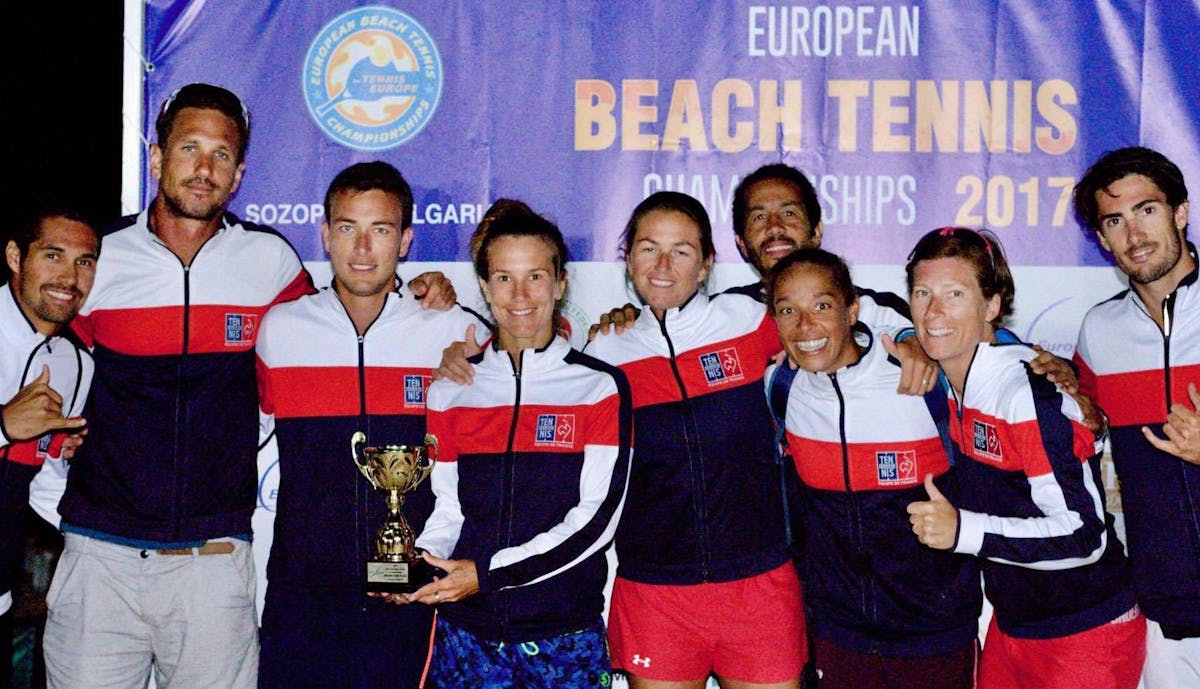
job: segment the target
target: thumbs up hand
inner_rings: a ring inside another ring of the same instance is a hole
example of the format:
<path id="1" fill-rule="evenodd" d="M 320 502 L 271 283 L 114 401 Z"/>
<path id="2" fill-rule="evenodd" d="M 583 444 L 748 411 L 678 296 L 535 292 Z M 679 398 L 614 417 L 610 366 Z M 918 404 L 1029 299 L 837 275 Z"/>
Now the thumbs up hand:
<path id="1" fill-rule="evenodd" d="M 472 324 L 467 326 L 464 340 L 453 342 L 443 350 L 443 355 L 438 367 L 433 370 L 432 376 L 434 380 L 446 379 L 462 385 L 469 385 L 473 383 L 474 367 L 467 359 L 482 351 L 482 347 L 476 341 L 476 325 Z"/>
<path id="2" fill-rule="evenodd" d="M 926 474 L 924 484 L 930 500 L 910 503 L 907 508 L 913 531 L 921 543 L 935 549 L 949 550 L 954 547 L 958 526 L 958 511 L 938 489 L 933 482 L 932 474 Z"/>

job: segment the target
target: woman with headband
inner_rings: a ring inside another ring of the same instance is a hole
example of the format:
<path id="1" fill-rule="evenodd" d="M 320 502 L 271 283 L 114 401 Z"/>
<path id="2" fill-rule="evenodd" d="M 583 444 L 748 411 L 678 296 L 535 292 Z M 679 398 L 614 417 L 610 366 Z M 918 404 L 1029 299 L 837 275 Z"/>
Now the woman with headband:
<path id="1" fill-rule="evenodd" d="M 985 641 L 980 670 L 980 689 L 1132 689 L 1137 686 L 1145 653 L 1145 621 L 1135 604 L 1128 564 L 1105 508 L 1097 449 L 1076 402 L 1028 368 L 1035 351 L 1026 345 L 997 343 L 995 329 L 1012 312 L 1014 285 L 1004 253 L 993 234 L 963 228 L 946 228 L 927 233 L 917 244 L 905 269 L 916 336 L 948 380 L 949 427 L 961 489 L 952 502 L 927 478 L 928 500 L 913 502 L 908 509 L 913 532 L 927 547 L 978 556 L 994 613 Z"/>

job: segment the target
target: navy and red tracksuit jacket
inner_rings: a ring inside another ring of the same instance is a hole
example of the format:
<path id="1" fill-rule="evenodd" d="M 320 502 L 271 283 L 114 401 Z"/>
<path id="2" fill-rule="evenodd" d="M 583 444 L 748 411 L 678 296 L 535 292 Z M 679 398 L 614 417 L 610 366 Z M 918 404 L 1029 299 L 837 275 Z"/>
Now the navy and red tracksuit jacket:
<path id="1" fill-rule="evenodd" d="M 788 391 L 786 418 L 787 440 L 800 479 L 805 533 L 798 563 L 804 588 L 808 624 L 812 634 L 862 653 L 910 657 L 950 653 L 971 644 L 975 640 L 982 599 L 978 567 L 974 558 L 925 547 L 912 533 L 907 512 L 908 504 L 929 499 L 923 485 L 924 476 L 932 473 L 940 490 L 953 501 L 958 495 L 957 482 L 929 407 L 922 397 L 897 394 L 901 367 L 860 323 L 857 327 L 867 347 L 858 361 L 831 374 L 798 371 Z"/>
<path id="2" fill-rule="evenodd" d="M 62 414 L 67 417 L 81 415 L 93 375 L 93 362 L 90 354 L 67 333 L 48 337 L 39 333 L 17 304 L 11 280 L 8 285 L 0 285 L 0 402 L 6 403 L 39 376 L 43 366 L 49 367 L 49 386 L 62 397 Z M 46 499 L 35 506 L 39 514 L 53 524 L 59 523 L 54 508 L 66 467 L 59 457 L 65 436 L 61 433 L 49 432 L 37 438 L 18 440 L 10 438 L 0 419 L 0 615 L 8 610 L 12 602 L 11 591 L 25 545 L 20 525 L 30 498 L 30 481 L 46 482 Z"/>
<path id="3" fill-rule="evenodd" d="M 145 210 L 104 237 L 104 259 L 98 263 L 93 290 L 72 326 L 93 352 L 97 370 L 85 414 L 89 424 L 89 436 L 74 458 L 60 509 L 65 529 L 152 543 L 190 542 L 250 533 L 257 486 L 258 410 L 254 346 L 262 316 L 271 306 L 313 291 L 311 280 L 291 246 L 276 232 L 225 215 L 222 227 L 201 247 L 188 267 L 149 230 Z"/>
<path id="4" fill-rule="evenodd" d="M 1037 352 L 1022 344 L 979 344 L 967 374 L 961 399 L 952 389 L 946 393 L 950 412 L 949 432 L 954 445 L 960 490 L 957 501 L 959 520 L 954 552 L 980 556 L 986 591 L 1000 629 L 1009 636 L 1035 639 L 1058 638 L 1097 627 L 1127 613 L 1135 604 L 1128 562 L 1105 508 L 1105 496 L 1093 434 L 1087 429 L 1077 403 L 1028 367 Z"/>
<path id="5" fill-rule="evenodd" d="M 630 580 L 653 584 L 691 584 L 737 580 L 770 571 L 787 562 L 782 497 L 773 441 L 772 421 L 762 393 L 764 371 L 772 355 L 780 350 L 775 324 L 760 301 L 742 294 L 724 293 L 711 298 L 698 292 L 683 307 L 670 309 L 660 322 L 646 306 L 632 328 L 620 334 L 600 337 L 589 344 L 586 352 L 619 367 L 630 379 L 637 432 L 637 458 L 633 466 L 626 509 L 617 532 L 618 575 Z"/>
<path id="6" fill-rule="evenodd" d="M 1177 404 L 1193 409 L 1187 390 L 1190 383 L 1200 388 L 1200 287 L 1195 269 L 1156 307 L 1165 327 L 1159 328 L 1134 290 L 1128 289 L 1090 309 L 1083 322 L 1074 360 L 1079 370 L 1080 390 L 1094 400 L 1108 415 L 1112 454 L 1119 481 L 1127 537 L 1139 605 L 1149 618 L 1159 623 L 1168 638 L 1200 637 L 1200 467 L 1153 447 L 1140 430 L 1145 425 L 1161 438 L 1170 405 Z M 1189 244 L 1186 249 L 1196 258 L 1196 246 Z"/>
<path id="7" fill-rule="evenodd" d="M 801 490 L 792 462 L 788 459 L 785 438 L 781 423 L 786 411 L 786 390 L 794 373 L 789 367 L 777 370 L 769 380 L 779 379 L 778 384 L 772 384 L 768 390 L 769 407 L 772 412 L 780 474 L 779 479 L 784 498 L 785 517 L 788 544 L 794 559 L 802 547 L 803 528 Z M 859 320 L 875 332 L 896 335 L 902 330 L 912 326 L 908 304 L 900 297 L 892 293 L 875 291 L 855 286 L 855 290 L 859 303 Z M 765 301 L 765 285 L 761 282 L 726 289 L 725 294 L 740 294 L 751 297 L 761 302 Z M 777 385 L 779 390 L 772 389 Z"/>
<path id="8" fill-rule="evenodd" d="M 443 348 L 460 338 L 469 324 L 485 333 L 487 325 L 476 316 L 457 306 L 446 312 L 424 310 L 410 294 L 388 293 L 382 310 L 361 336 L 333 288 L 273 308 L 263 321 L 257 344 L 259 393 L 265 431 L 273 430 L 277 440 L 280 478 L 271 553 L 266 570 L 271 589 L 312 598 L 362 600 L 366 560 L 374 554 L 375 534 L 387 513 L 384 493 L 373 488 L 351 461 L 350 439 L 357 430 L 366 434 L 366 445 L 424 445 L 427 389 Z M 406 495 L 402 513 L 419 534 L 434 504 L 428 480 Z"/>
<path id="9" fill-rule="evenodd" d="M 513 644 L 578 632 L 601 620 L 608 569 L 605 552 L 618 525 L 629 477 L 633 428 L 629 387 L 622 371 L 575 350 L 559 336 L 541 350 L 522 350 L 518 368 L 507 353 L 491 347 L 470 360 L 475 366 L 472 386 L 437 380 L 429 389 L 427 427 L 439 440 L 438 462 L 430 478 L 437 502 L 416 545 L 438 556 L 475 561 L 480 592 L 457 602 L 439 606 L 439 616 L 479 637 Z"/>

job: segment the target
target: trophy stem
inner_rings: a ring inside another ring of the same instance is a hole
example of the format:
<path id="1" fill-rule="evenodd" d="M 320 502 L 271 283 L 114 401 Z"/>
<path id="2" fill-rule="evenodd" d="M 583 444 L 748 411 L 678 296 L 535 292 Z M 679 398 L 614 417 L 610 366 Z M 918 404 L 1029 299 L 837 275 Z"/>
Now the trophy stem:
<path id="1" fill-rule="evenodd" d="M 403 495 L 399 489 L 389 489 L 387 492 L 386 501 L 389 517 L 398 517 L 403 521 L 403 516 L 399 513 L 404 503 L 404 499 Z"/>
<path id="2" fill-rule="evenodd" d="M 376 543 L 377 558 L 395 562 L 408 562 L 415 559 L 415 552 L 414 548 L 415 534 L 401 510 L 404 500 L 404 496 L 400 489 L 390 489 L 385 492 L 388 514 L 377 534 Z"/>

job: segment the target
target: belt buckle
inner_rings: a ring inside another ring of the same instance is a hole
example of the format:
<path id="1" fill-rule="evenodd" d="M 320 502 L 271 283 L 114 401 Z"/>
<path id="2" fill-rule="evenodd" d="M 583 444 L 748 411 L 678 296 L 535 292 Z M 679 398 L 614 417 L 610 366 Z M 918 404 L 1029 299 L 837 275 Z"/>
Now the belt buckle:
<path id="1" fill-rule="evenodd" d="M 230 554 L 234 552 L 235 546 L 231 541 L 205 541 L 201 546 L 194 548 L 162 549 L 157 550 L 157 554 L 165 556 L 180 555 L 207 555 Z"/>

